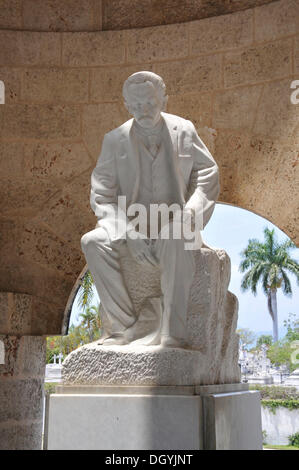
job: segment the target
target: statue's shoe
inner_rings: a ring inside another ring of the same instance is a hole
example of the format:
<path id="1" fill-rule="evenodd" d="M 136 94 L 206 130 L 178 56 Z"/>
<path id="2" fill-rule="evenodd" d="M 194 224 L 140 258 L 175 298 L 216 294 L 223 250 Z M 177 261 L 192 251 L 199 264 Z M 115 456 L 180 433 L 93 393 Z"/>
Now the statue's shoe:
<path id="1" fill-rule="evenodd" d="M 187 345 L 186 341 L 182 339 L 166 335 L 161 335 L 161 338 L 160 343 L 162 347 L 175 348 L 185 348 Z"/>
<path id="2" fill-rule="evenodd" d="M 118 345 L 124 345 L 128 344 L 128 340 L 126 338 L 124 334 L 113 334 L 105 339 L 102 344 L 103 346 Z"/>

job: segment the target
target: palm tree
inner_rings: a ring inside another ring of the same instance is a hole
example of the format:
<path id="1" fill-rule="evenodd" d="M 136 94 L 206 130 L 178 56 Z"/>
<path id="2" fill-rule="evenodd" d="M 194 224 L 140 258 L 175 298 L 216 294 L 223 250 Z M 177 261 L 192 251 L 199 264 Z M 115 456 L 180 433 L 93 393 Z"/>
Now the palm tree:
<path id="1" fill-rule="evenodd" d="M 83 278 L 80 283 L 81 284 L 78 293 L 78 302 L 79 306 L 83 309 L 83 311 L 89 307 L 93 297 L 93 288 L 94 282 L 91 274 L 89 270 L 87 270 Z"/>
<path id="2" fill-rule="evenodd" d="M 278 325 L 277 302 L 277 289 L 282 288 L 283 293 L 288 296 L 292 295 L 291 283 L 288 277 L 287 272 L 294 274 L 299 285 L 299 263 L 290 256 L 289 251 L 296 247 L 294 243 L 288 239 L 281 243 L 277 242 L 274 231 L 267 228 L 264 229 L 264 243 L 254 239 L 249 239 L 247 248 L 241 252 L 243 259 L 240 264 L 239 271 L 246 272 L 242 280 L 241 287 L 243 291 L 250 289 L 256 295 L 257 284 L 261 281 L 263 290 L 268 300 L 268 310 L 273 322 L 273 336 L 274 342 L 278 341 Z"/>
<path id="3" fill-rule="evenodd" d="M 82 319 L 82 323 L 81 321 L 82 326 L 86 327 L 90 341 L 93 341 L 95 334 L 95 330 L 97 329 L 99 322 L 99 311 L 98 307 L 92 306 L 91 307 L 87 307 L 85 312 L 80 314 L 79 317 L 83 318 Z"/>
<path id="4" fill-rule="evenodd" d="M 95 312 L 95 326 L 98 331 L 100 331 L 102 327 L 101 312 L 101 304 L 98 304 L 95 308 L 95 306 L 93 307 Z"/>

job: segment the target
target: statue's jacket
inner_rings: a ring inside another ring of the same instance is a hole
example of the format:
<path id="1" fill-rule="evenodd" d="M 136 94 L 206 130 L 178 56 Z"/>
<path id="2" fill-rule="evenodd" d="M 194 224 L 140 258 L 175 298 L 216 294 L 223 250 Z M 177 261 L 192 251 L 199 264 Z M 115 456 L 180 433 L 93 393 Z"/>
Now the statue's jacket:
<path id="1" fill-rule="evenodd" d="M 115 211 L 117 210 L 118 196 L 126 196 L 126 207 L 138 201 L 138 195 L 140 188 L 140 162 L 137 142 L 132 131 L 134 119 L 130 119 L 122 125 L 106 134 L 104 138 L 101 152 L 96 167 L 92 173 L 91 180 L 91 206 L 98 220 L 98 226 L 104 227 L 112 240 L 115 236 Z M 218 166 L 207 148 L 198 135 L 192 122 L 177 116 L 162 112 L 162 117 L 165 123 L 169 136 L 169 143 L 172 150 L 173 172 L 175 179 L 176 200 L 187 209 L 202 216 L 203 226 L 207 224 L 212 214 L 219 192 L 219 175 Z M 165 179 L 170 175 L 164 175 Z"/>

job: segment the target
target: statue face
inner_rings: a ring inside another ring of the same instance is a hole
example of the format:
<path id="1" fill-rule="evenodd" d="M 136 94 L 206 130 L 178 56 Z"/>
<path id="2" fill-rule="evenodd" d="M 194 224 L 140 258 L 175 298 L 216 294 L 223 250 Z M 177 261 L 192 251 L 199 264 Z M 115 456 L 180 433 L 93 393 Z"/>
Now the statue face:
<path id="1" fill-rule="evenodd" d="M 141 127 L 148 128 L 154 127 L 158 122 L 160 118 L 163 105 L 157 93 L 155 88 L 151 82 L 144 82 L 146 83 L 134 84 L 129 85 L 129 112 L 134 115 L 134 117 L 137 122 Z"/>

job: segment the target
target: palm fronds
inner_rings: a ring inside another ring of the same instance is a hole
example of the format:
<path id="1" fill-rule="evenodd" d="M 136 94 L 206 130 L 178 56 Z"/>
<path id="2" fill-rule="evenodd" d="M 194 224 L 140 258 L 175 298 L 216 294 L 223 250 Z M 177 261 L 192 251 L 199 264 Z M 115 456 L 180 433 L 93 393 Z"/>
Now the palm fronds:
<path id="1" fill-rule="evenodd" d="M 94 284 L 92 276 L 89 270 L 88 270 L 82 280 L 80 288 L 79 288 L 77 300 L 78 304 L 82 309 L 84 311 L 89 307 L 93 297 L 93 284 Z"/>

